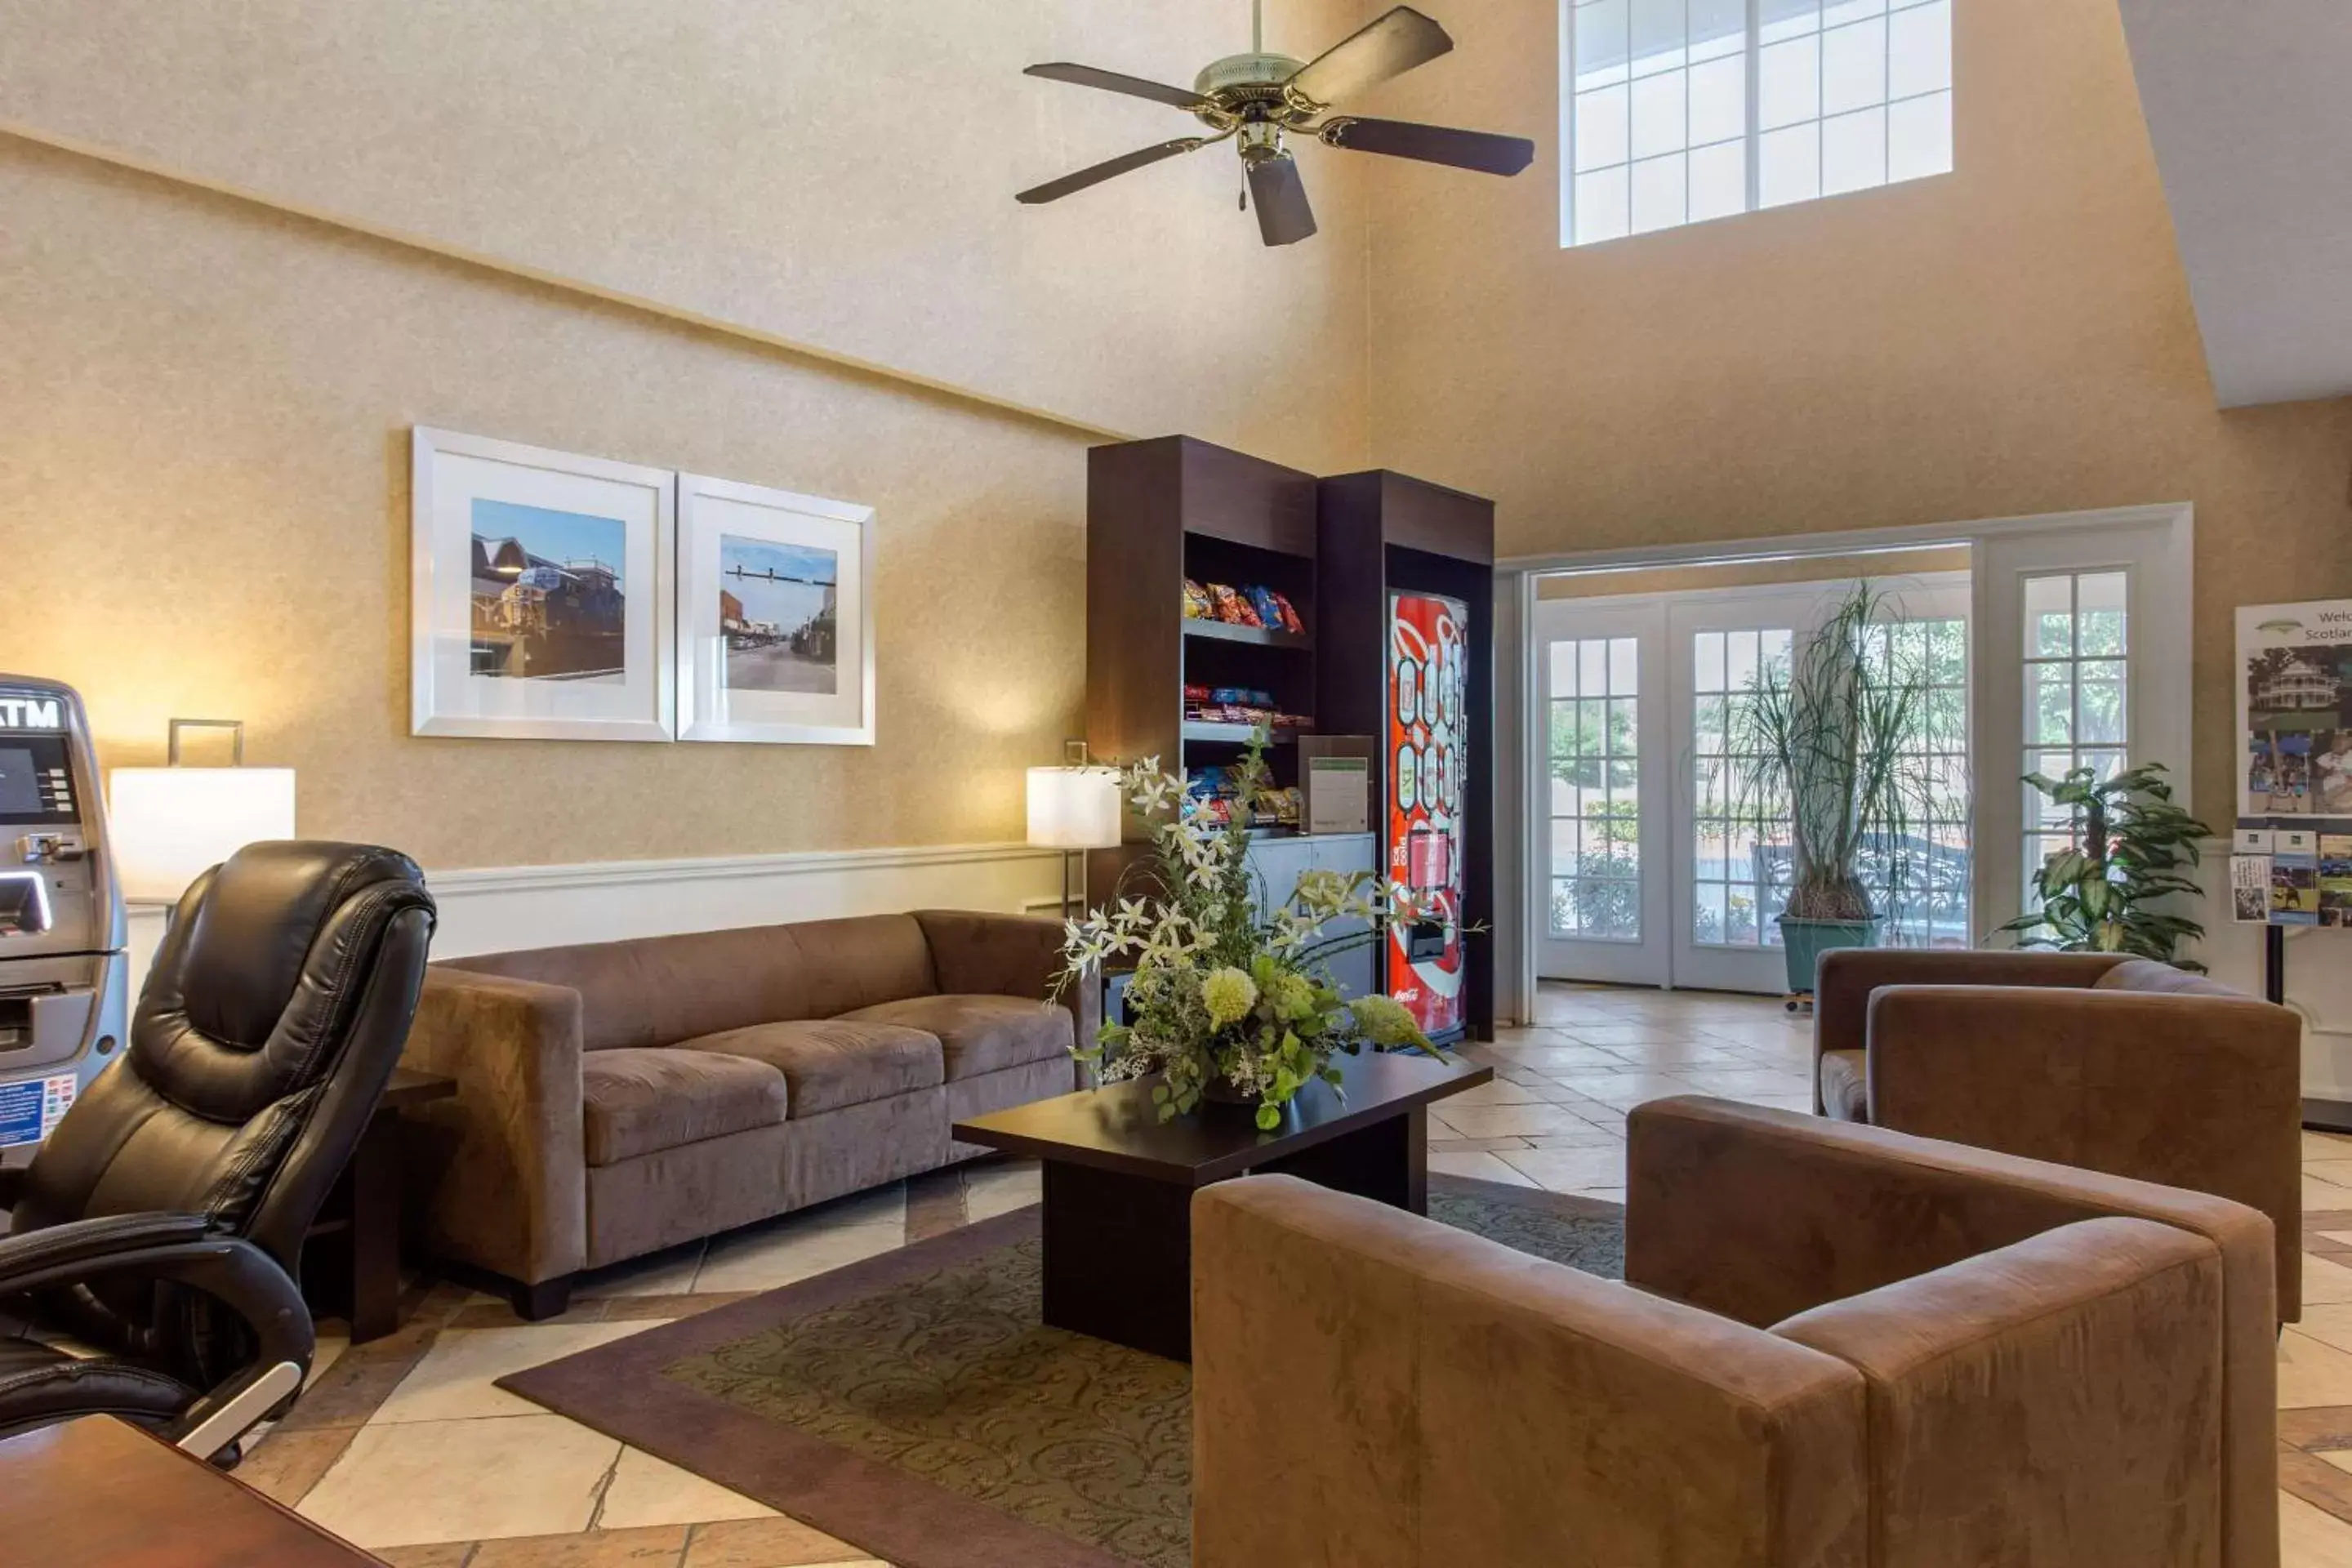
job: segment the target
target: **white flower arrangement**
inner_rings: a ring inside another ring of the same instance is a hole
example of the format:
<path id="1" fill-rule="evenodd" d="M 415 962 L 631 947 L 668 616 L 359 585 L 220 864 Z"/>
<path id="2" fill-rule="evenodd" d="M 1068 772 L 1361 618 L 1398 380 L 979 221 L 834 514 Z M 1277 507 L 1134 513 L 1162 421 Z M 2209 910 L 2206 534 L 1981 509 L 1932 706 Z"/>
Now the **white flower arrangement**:
<path id="1" fill-rule="evenodd" d="M 1402 1005 L 1382 994 L 1343 999 L 1328 973 L 1330 958 L 1381 941 L 1391 921 L 1416 918 L 1409 890 L 1360 874 L 1312 869 L 1301 875 L 1287 899 L 1260 919 L 1244 811 L 1221 823 L 1193 810 L 1183 782 L 1151 757 L 1121 768 L 1121 787 L 1139 816 L 1169 818 L 1154 829 L 1154 860 L 1133 868 L 1153 885 L 1139 896 L 1118 896 L 1105 910 L 1067 922 L 1062 984 L 1090 984 L 1108 963 L 1131 963 L 1125 1025 L 1105 1025 L 1093 1046 L 1076 1051 L 1108 1083 L 1160 1073 L 1152 1096 L 1163 1120 L 1193 1110 L 1205 1097 L 1255 1101 L 1258 1127 L 1278 1128 L 1287 1102 L 1317 1078 L 1340 1089 L 1343 1079 L 1331 1058 L 1366 1048 L 1414 1050 L 1442 1057 Z M 1243 800 L 1249 800 L 1266 780 L 1264 729 L 1253 738 L 1237 775 Z M 1363 928 L 1328 937 L 1327 927 L 1344 919 Z"/>

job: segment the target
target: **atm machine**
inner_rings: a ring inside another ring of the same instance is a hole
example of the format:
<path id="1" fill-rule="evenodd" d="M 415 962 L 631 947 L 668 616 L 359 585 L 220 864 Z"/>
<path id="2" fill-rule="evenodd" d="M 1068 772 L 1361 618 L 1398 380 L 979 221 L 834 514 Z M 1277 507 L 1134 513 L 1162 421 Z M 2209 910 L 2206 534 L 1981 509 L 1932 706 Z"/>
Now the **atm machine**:
<path id="1" fill-rule="evenodd" d="M 0 674 L 0 1163 L 22 1164 L 127 1037 L 126 914 L 111 863 L 100 787 L 86 714 L 77 692 L 59 682 Z"/>

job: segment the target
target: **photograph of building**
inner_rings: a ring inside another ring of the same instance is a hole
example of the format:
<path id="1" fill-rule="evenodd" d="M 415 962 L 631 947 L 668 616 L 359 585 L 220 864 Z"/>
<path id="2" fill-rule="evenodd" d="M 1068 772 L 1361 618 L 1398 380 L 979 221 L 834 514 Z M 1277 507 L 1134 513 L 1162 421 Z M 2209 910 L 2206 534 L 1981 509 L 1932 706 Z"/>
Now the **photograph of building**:
<path id="1" fill-rule="evenodd" d="M 614 681 L 624 679 L 625 613 L 623 567 L 626 532 L 621 521 L 478 498 L 473 506 L 471 672 L 478 677 Z"/>

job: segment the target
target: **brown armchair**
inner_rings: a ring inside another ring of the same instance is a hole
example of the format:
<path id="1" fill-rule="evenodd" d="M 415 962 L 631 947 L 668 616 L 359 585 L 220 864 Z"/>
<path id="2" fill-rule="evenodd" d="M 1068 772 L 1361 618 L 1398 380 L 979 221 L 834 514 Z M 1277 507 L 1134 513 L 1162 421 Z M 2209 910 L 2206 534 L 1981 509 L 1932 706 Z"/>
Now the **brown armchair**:
<path id="1" fill-rule="evenodd" d="M 1824 954 L 1816 994 L 1816 1108 L 1830 1117 L 2229 1197 L 2269 1215 L 2276 1230 L 2276 1296 L 2282 1322 L 2299 1319 L 2301 1303 L 2300 1019 L 2292 1012 L 2162 963 L 2110 954 L 1854 950 Z"/>
<path id="2" fill-rule="evenodd" d="M 1276 1176 L 1207 1187 L 1194 1199 L 1194 1563 L 1201 1568 L 1432 1568 L 1471 1562 L 1494 1568 L 1934 1568 L 2015 1560 L 2045 1568 L 2276 1568 L 2278 1554 L 2269 1223 L 2225 1200 L 1759 1108 L 1685 1098 L 1641 1106 L 1631 1120 L 1625 1289 L 1405 1213 Z"/>

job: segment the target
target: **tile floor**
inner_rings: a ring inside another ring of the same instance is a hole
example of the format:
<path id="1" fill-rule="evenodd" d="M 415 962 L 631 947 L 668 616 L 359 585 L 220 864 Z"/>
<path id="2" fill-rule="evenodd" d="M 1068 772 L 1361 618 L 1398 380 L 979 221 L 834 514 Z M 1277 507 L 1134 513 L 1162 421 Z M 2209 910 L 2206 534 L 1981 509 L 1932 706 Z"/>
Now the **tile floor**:
<path id="1" fill-rule="evenodd" d="M 888 1568 L 854 1547 L 491 1386 L 496 1377 L 1036 1201 L 1034 1167 L 990 1163 L 931 1175 L 628 1265 L 587 1281 L 562 1319 L 523 1325 L 498 1300 L 446 1285 L 421 1286 L 408 1324 L 396 1335 L 353 1349 L 326 1341 L 309 1391 L 240 1467 L 240 1477 L 402 1568 Z M 1444 1102 L 1430 1119 L 1431 1169 L 1612 1199 L 1623 1195 L 1623 1111 L 1650 1097 L 1695 1091 L 1809 1110 L 1810 1020 L 1786 1016 L 1777 1000 L 1547 985 L 1536 1024 L 1467 1052 L 1498 1069 L 1493 1084 Z M 2281 1496 L 2287 1568 L 2352 1568 L 2352 1138 L 2305 1133 L 2305 1318 L 2280 1341 Z"/>

